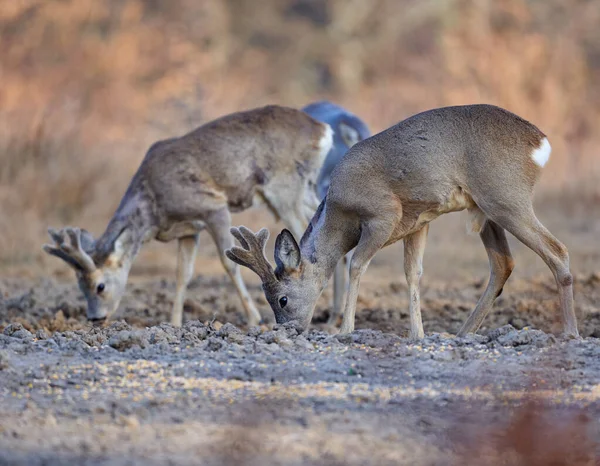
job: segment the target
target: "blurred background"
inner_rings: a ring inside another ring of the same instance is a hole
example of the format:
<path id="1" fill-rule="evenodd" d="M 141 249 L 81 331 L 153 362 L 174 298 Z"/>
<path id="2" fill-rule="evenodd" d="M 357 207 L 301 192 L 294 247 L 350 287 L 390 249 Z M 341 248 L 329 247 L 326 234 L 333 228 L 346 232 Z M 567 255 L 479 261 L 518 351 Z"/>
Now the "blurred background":
<path id="1" fill-rule="evenodd" d="M 6 273 L 36 274 L 50 267 L 68 272 L 60 262 L 43 256 L 40 246 L 46 240 L 46 226 L 78 225 L 100 235 L 149 146 L 156 140 L 179 135 L 222 114 L 272 103 L 299 107 L 324 97 L 342 105 L 363 118 L 375 134 L 410 115 L 434 107 L 485 102 L 500 105 L 537 124 L 549 137 L 554 149 L 539 186 L 538 199 L 567 199 L 578 206 L 593 203 L 599 198 L 600 80 L 600 1 L 589 0 L 311 0 L 1 0 L 0 9 L 0 268 Z M 174 245 L 153 245 L 140 264 L 174 266 Z M 216 262 L 211 245 L 203 239 L 203 251 Z M 253 227 L 272 220 L 260 213 Z M 482 269 L 487 267 L 483 248 L 478 248 Z"/>

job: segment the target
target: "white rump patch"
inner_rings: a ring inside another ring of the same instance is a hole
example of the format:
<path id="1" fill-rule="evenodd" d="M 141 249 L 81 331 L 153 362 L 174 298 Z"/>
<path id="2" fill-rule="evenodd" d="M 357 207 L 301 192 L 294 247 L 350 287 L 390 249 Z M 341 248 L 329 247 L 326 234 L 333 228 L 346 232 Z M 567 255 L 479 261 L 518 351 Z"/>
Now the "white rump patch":
<path id="1" fill-rule="evenodd" d="M 536 149 L 532 152 L 531 156 L 535 163 L 541 167 L 543 167 L 548 161 L 550 157 L 551 151 L 551 147 L 549 142 L 547 138 L 544 138 L 541 143 L 540 147 Z"/>
<path id="2" fill-rule="evenodd" d="M 334 132 L 330 125 L 323 123 L 324 127 L 324 132 L 318 143 L 319 151 L 319 169 L 323 164 L 327 155 L 331 149 L 333 145 L 333 138 Z"/>

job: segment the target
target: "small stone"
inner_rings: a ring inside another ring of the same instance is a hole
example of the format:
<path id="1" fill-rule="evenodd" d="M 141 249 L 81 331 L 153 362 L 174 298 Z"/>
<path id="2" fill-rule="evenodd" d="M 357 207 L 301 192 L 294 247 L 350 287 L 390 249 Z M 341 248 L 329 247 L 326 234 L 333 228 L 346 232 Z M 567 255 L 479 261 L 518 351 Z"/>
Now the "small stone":
<path id="1" fill-rule="evenodd" d="M 299 336 L 293 340 L 294 345 L 299 349 L 306 351 L 312 351 L 314 350 L 314 346 L 305 338 L 301 335 Z"/>
<path id="2" fill-rule="evenodd" d="M 0 350 L 0 370 L 4 370 L 10 368 L 11 365 L 9 356 L 8 351 L 4 350 Z"/>
<path id="3" fill-rule="evenodd" d="M 131 331 L 123 330 L 112 336 L 111 336 L 108 343 L 110 347 L 117 349 L 119 351 L 124 351 L 135 346 L 138 346 L 143 348 L 147 346 L 147 339 L 143 331 Z"/>
<path id="4" fill-rule="evenodd" d="M 231 335 L 241 335 L 241 331 L 234 325 L 230 323 L 226 323 L 218 329 L 216 335 L 220 337 L 225 338 L 229 337 Z"/>
<path id="5" fill-rule="evenodd" d="M 87 345 L 97 347 L 104 345 L 106 343 L 107 337 L 100 329 L 96 328 L 92 328 L 90 331 L 82 336 L 82 341 L 86 343 Z"/>
<path id="6" fill-rule="evenodd" d="M 532 340 L 530 333 L 525 331 L 520 332 L 515 329 L 507 334 L 500 336 L 496 341 L 503 346 L 520 346 L 530 344 Z"/>
<path id="7" fill-rule="evenodd" d="M 186 329 L 182 334 L 182 340 L 193 342 L 198 341 L 204 340 L 208 335 L 208 329 L 203 325 L 199 326 L 194 326 Z"/>
<path id="8" fill-rule="evenodd" d="M 45 419 L 44 421 L 46 426 L 53 427 L 57 426 L 57 421 L 54 415 L 50 414 L 48 414 Z"/>
<path id="9" fill-rule="evenodd" d="M 120 419 L 120 423 L 125 427 L 131 430 L 138 430 L 140 427 L 140 423 L 136 416 L 132 415 L 123 415 Z"/>
<path id="10" fill-rule="evenodd" d="M 124 320 L 120 320 L 111 324 L 108 328 L 108 329 L 111 333 L 113 332 L 125 330 L 130 330 L 132 329 L 130 325 L 125 322 Z"/>
<path id="11" fill-rule="evenodd" d="M 490 331 L 487 335 L 490 341 L 494 341 L 503 336 L 513 331 L 515 331 L 515 328 L 511 325 L 505 325 L 503 326 L 498 328 Z"/>
<path id="12" fill-rule="evenodd" d="M 295 320 L 281 324 L 276 324 L 273 328 L 274 331 L 282 330 L 286 333 L 288 337 L 293 337 L 302 334 L 305 330 L 299 321 Z"/>
<path id="13" fill-rule="evenodd" d="M 177 340 L 177 336 L 172 333 L 172 328 L 166 329 L 161 328 L 157 327 L 152 329 L 149 341 L 152 344 L 156 344 L 164 342 L 169 343 L 176 343 L 178 339 Z"/>
<path id="14" fill-rule="evenodd" d="M 391 291 L 394 293 L 400 293 L 405 291 L 407 286 L 400 282 L 391 282 L 389 286 Z"/>
<path id="15" fill-rule="evenodd" d="M 527 325 L 526 321 L 520 318 L 515 318 L 511 320 L 510 323 L 514 328 L 519 329 L 524 329 Z"/>
<path id="16" fill-rule="evenodd" d="M 455 351 L 440 351 L 432 354 L 432 359 L 438 361 L 446 362 L 450 362 L 457 358 L 455 358 Z"/>
<path id="17" fill-rule="evenodd" d="M 9 324 L 4 330 L 2 334 L 15 338 L 28 340 L 33 338 L 33 334 L 24 328 L 22 324 L 18 323 Z"/>
<path id="18" fill-rule="evenodd" d="M 276 338 L 275 336 L 275 332 L 273 331 L 266 331 L 259 336 L 259 339 L 263 341 L 268 344 L 273 343 L 274 343 Z"/>
<path id="19" fill-rule="evenodd" d="M 218 351 L 222 349 L 225 345 L 225 344 L 222 339 L 215 337 L 209 337 L 209 338 L 206 345 L 206 349 L 210 351 Z"/>
<path id="20" fill-rule="evenodd" d="M 262 332 L 262 330 L 260 326 L 253 326 L 249 328 L 247 335 L 251 337 L 257 338 Z"/>
<path id="21" fill-rule="evenodd" d="M 537 347 L 545 347 L 550 346 L 556 343 L 556 339 L 553 335 L 549 335 L 539 330 L 514 330 L 502 336 L 497 339 L 498 344 L 505 346 L 510 346 L 514 347 L 528 345 L 532 344 Z"/>
<path id="22" fill-rule="evenodd" d="M 264 332 L 268 331 L 270 327 L 266 324 L 261 324 L 260 327 L 261 331 Z"/>
<path id="23" fill-rule="evenodd" d="M 354 338 L 353 338 L 352 334 L 348 334 L 346 333 L 344 334 L 338 334 L 334 336 L 333 337 L 333 338 L 341 343 L 345 344 L 349 344 L 353 342 Z"/>
<path id="24" fill-rule="evenodd" d="M 487 343 L 490 341 L 490 337 L 473 333 L 469 333 L 463 337 L 456 337 L 453 342 L 457 346 L 462 346 L 479 345 Z"/>
<path id="25" fill-rule="evenodd" d="M 244 335 L 240 333 L 233 333 L 229 335 L 228 335 L 226 339 L 229 343 L 243 344 L 245 339 Z"/>

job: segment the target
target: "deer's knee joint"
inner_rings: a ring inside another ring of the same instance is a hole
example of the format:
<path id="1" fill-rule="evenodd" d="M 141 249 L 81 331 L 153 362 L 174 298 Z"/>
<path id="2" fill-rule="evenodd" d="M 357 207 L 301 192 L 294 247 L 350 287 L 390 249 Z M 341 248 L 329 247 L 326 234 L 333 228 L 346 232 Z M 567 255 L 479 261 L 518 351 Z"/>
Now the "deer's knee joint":
<path id="1" fill-rule="evenodd" d="M 420 265 L 416 268 L 415 275 L 418 281 L 419 280 L 420 280 L 423 274 L 423 267 L 424 266 Z"/>
<path id="2" fill-rule="evenodd" d="M 407 283 L 418 283 L 420 280 L 423 274 L 423 268 L 422 266 L 418 266 L 416 267 L 412 267 L 408 268 L 405 272 Z"/>
<path id="3" fill-rule="evenodd" d="M 351 260 L 350 262 L 349 269 L 349 273 L 351 278 L 353 277 L 357 277 L 361 275 L 363 270 L 363 264 L 359 264 L 357 260 Z"/>
<path id="4" fill-rule="evenodd" d="M 573 283 L 573 277 L 571 273 L 569 272 L 559 274 L 558 281 L 561 286 L 571 286 Z"/>
<path id="5" fill-rule="evenodd" d="M 507 275 L 510 276 L 515 267 L 515 262 L 513 258 L 511 257 L 507 257 L 505 263 L 505 267 Z"/>
<path id="6" fill-rule="evenodd" d="M 514 269 L 515 265 L 514 261 L 512 257 L 508 257 L 504 262 L 504 266 L 501 272 L 502 276 L 502 278 L 504 281 L 508 280 Z"/>

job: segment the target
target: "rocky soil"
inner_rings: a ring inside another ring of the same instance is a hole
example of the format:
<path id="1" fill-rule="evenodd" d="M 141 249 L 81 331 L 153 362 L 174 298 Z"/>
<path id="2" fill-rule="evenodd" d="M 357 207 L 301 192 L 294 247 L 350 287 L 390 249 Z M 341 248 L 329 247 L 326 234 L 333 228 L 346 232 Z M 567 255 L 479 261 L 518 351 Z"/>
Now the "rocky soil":
<path id="1" fill-rule="evenodd" d="M 486 462 L 506 454 L 505 442 L 532 416 L 543 428 L 573 429 L 573 421 L 582 434 L 583 454 L 593 459 L 600 451 L 595 440 L 600 438 L 600 339 L 567 340 L 542 331 L 506 325 L 481 335 L 456 338 L 446 333 L 432 333 L 419 343 L 379 330 L 361 329 L 350 335 L 330 335 L 316 329 L 302 335 L 293 324 L 243 330 L 230 323 L 192 321 L 178 329 L 166 324 L 140 328 L 118 320 L 104 328 L 83 328 L 55 331 L 40 326 L 34 333 L 20 323 L 6 325 L 0 337 L 0 461 L 4 464 L 63 464 L 68 461 L 89 464 L 485 464 L 463 460 L 484 446 Z M 547 434 L 530 441 L 540 451 L 548 450 Z M 566 444 L 559 454 L 570 455 L 575 451 Z M 60 317 L 68 323 L 74 317 Z"/>
<path id="2" fill-rule="evenodd" d="M 456 339 L 454 335 L 484 290 L 488 261 L 478 239 L 464 236 L 462 219 L 436 222 L 430 234 L 422 286 L 422 305 L 426 338 L 418 342 L 408 340 L 408 303 L 399 247 L 395 246 L 376 256 L 361 285 L 355 333 L 335 336 L 325 330 L 331 295 L 327 289 L 317 306 L 311 330 L 301 335 L 294 325 L 276 326 L 255 277 L 247 274 L 249 289 L 269 324 L 247 329 L 237 298 L 208 241 L 198 261 L 197 277 L 190 285 L 181 330 L 167 324 L 175 290 L 171 266 L 158 261 L 150 268 L 147 255 L 137 261 L 121 307 L 104 328 L 93 328 L 86 322 L 84 302 L 69 271 L 54 275 L 37 271 L 0 277 L 0 464 L 45 465 L 71 464 L 104 465 L 204 464 L 209 465 L 470 465 L 493 466 L 598 465 L 600 460 L 600 284 L 597 241 L 600 225 L 587 211 L 557 214 L 550 208 L 542 220 L 569 246 L 575 279 L 575 303 L 582 340 L 562 339 L 556 287 L 549 271 L 537 257 L 511 239 L 517 267 L 478 334 Z"/>

